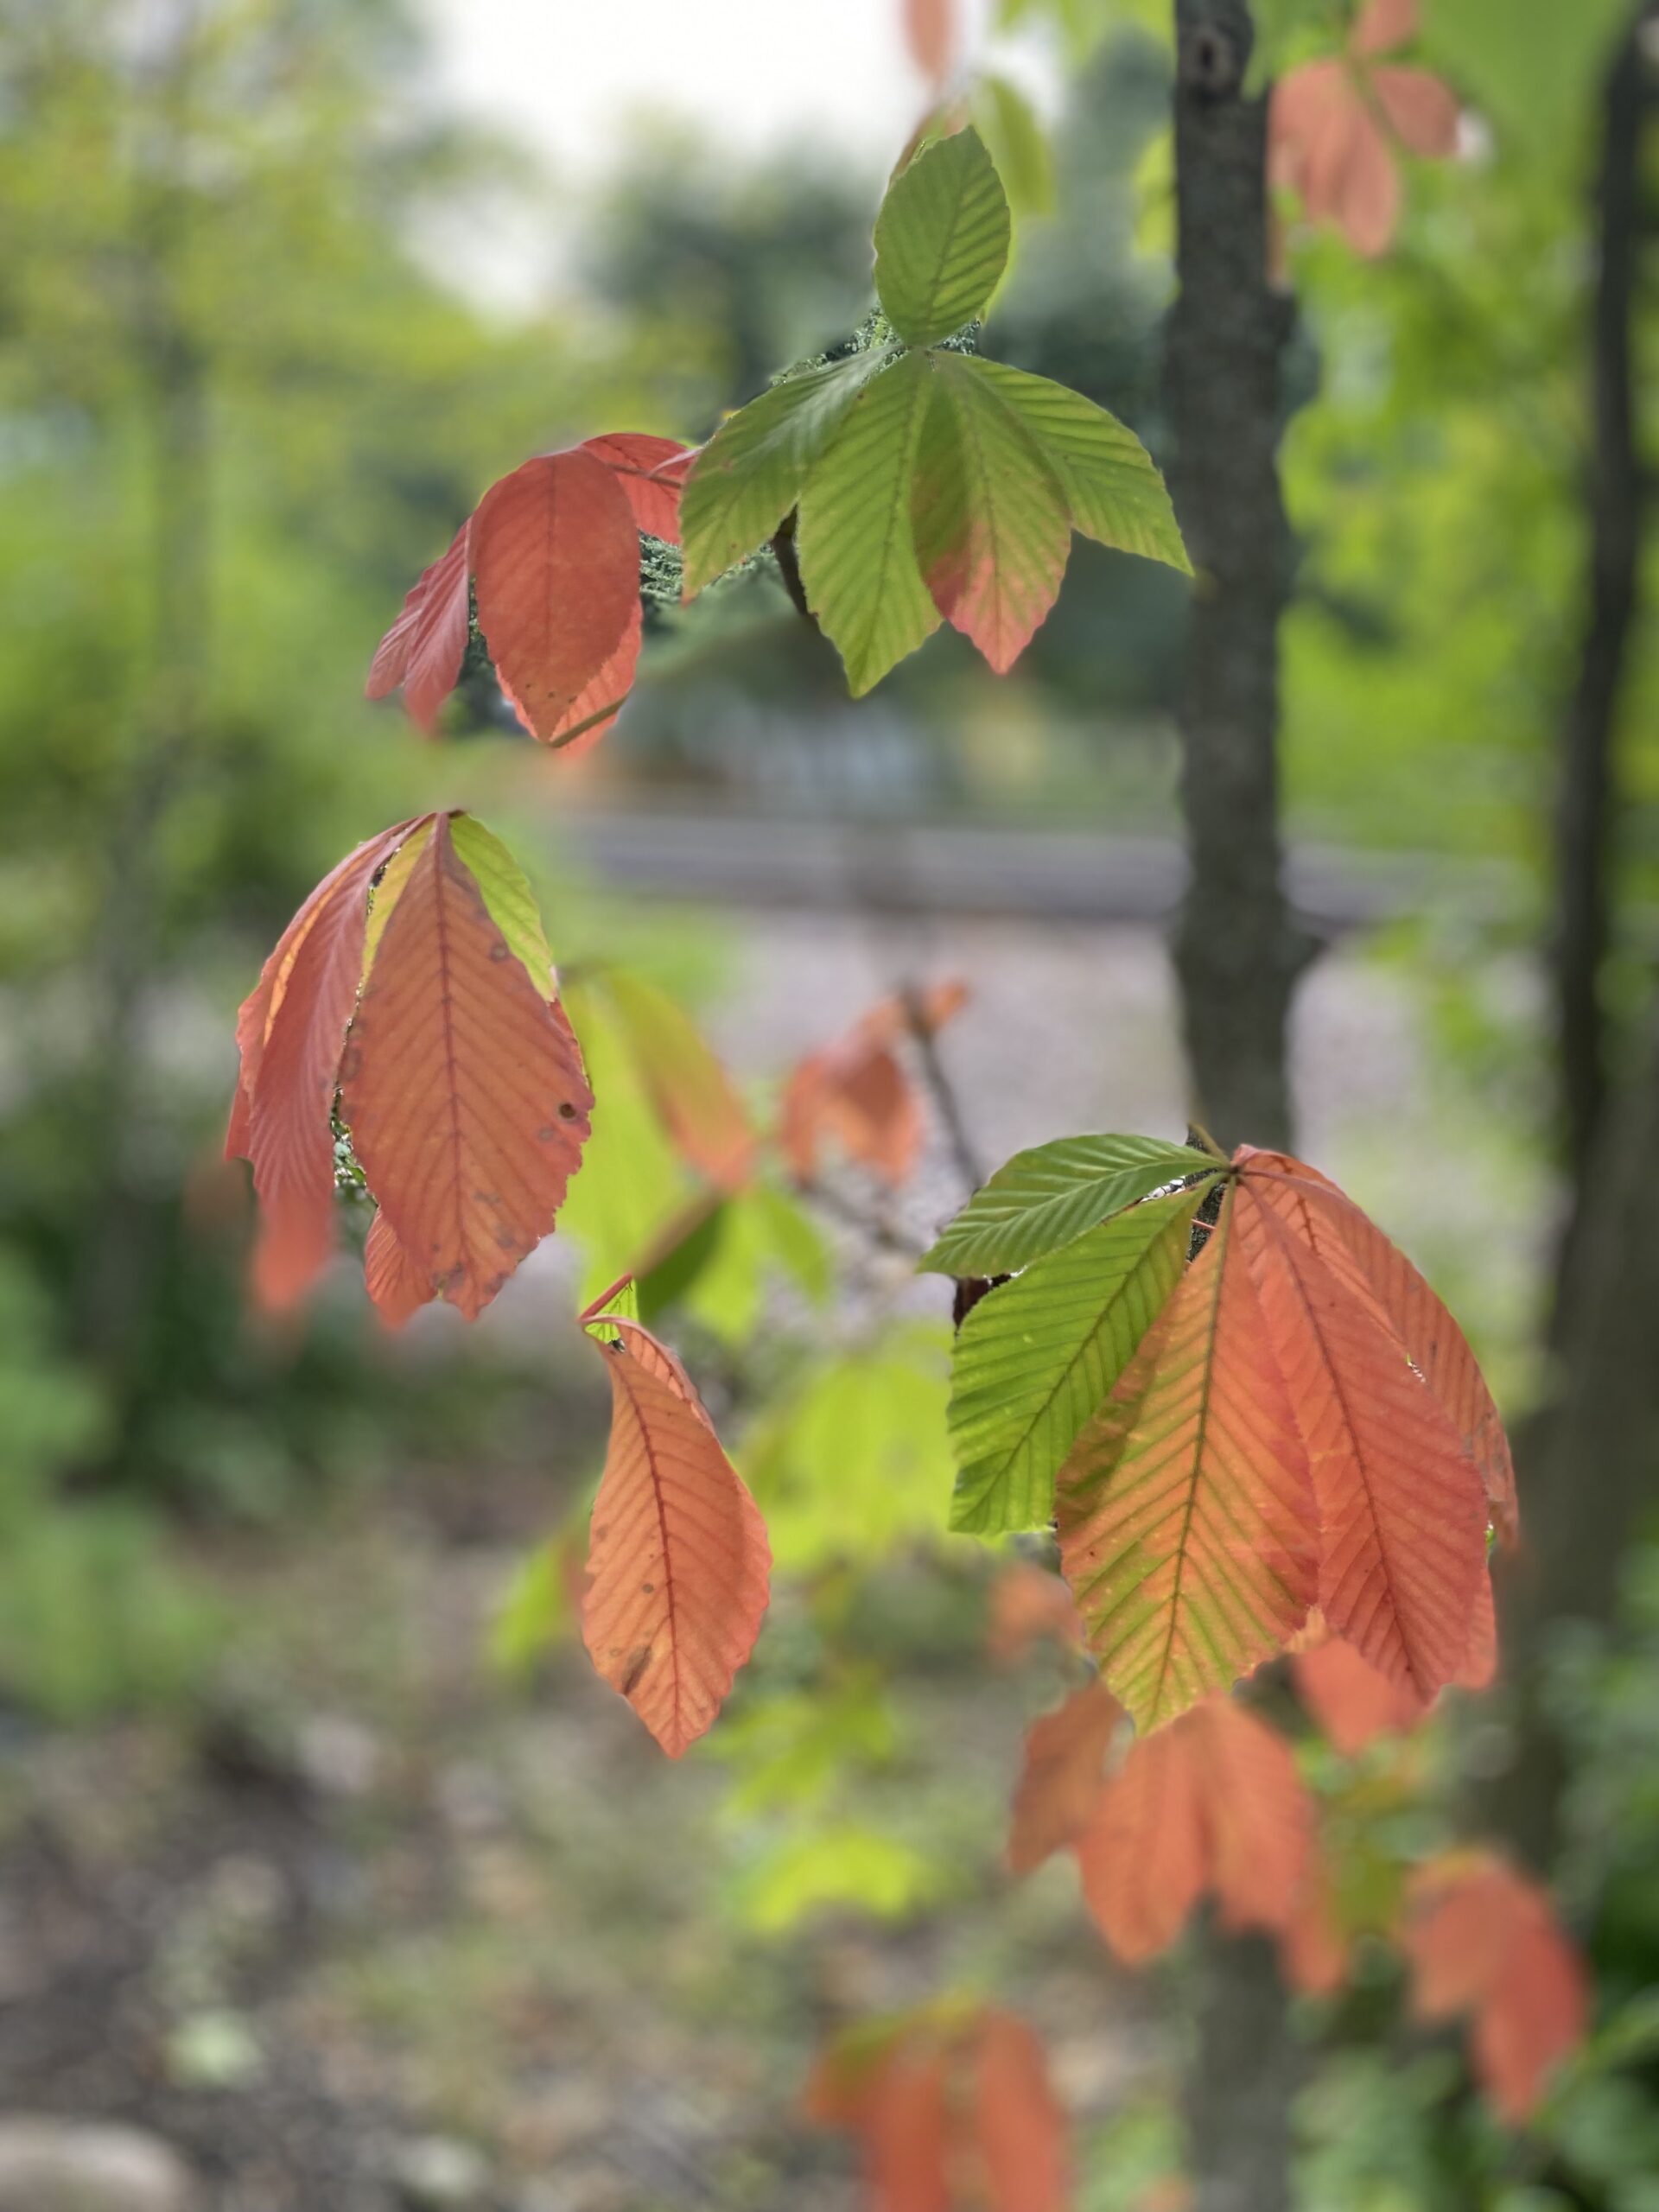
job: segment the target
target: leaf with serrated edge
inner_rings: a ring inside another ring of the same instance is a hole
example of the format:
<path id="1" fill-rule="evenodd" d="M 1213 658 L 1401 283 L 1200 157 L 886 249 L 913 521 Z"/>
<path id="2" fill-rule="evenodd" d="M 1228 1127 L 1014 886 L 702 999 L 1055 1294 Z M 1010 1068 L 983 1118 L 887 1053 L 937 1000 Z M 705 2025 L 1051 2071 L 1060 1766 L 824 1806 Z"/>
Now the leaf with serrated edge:
<path id="1" fill-rule="evenodd" d="M 639 542 L 631 508 L 613 472 L 594 454 L 578 448 L 537 457 L 490 487 L 471 524 L 478 620 L 493 660 L 521 719 L 536 736 L 549 741 L 566 725 L 571 707 L 622 643 L 639 600 Z"/>
<path id="2" fill-rule="evenodd" d="M 629 1349 L 604 1351 L 613 1396 L 611 1441 L 593 1513 L 583 1613 L 583 1637 L 596 1670 L 627 1700 L 667 1754 L 677 1758 L 710 1726 L 753 1645 L 767 1603 L 770 1557 L 762 1517 L 699 1409 Z"/>
<path id="3" fill-rule="evenodd" d="M 640 432 L 608 433 L 585 440 L 583 448 L 610 467 L 626 499 L 639 530 L 672 544 L 679 542 L 679 496 L 695 451 L 673 440 Z"/>
<path id="4" fill-rule="evenodd" d="M 1265 1203 L 1271 1204 L 1355 1294 L 1372 1299 L 1457 1427 L 1479 1472 L 1495 1524 L 1506 1544 L 1514 1545 L 1519 1533 L 1514 1466 L 1501 1418 L 1466 1339 L 1455 1319 L 1414 1265 L 1338 1187 L 1306 1163 L 1287 1155 L 1241 1146 L 1235 1158 Z"/>
<path id="5" fill-rule="evenodd" d="M 1066 500 L 1055 474 L 1014 415 L 969 374 L 962 358 L 940 353 L 933 364 L 933 392 L 925 421 L 913 475 L 912 519 L 918 562 L 937 607 L 952 626 L 974 642 L 995 672 L 1007 672 L 1052 608 L 1064 575 L 1071 537 Z"/>
<path id="6" fill-rule="evenodd" d="M 1255 1283 L 1273 1357 L 1285 1376 L 1307 1450 L 1321 1525 L 1320 1606 L 1328 1624 L 1382 1671 L 1427 1701 L 1456 1674 L 1469 1644 L 1472 1612 L 1484 1567 L 1486 1508 L 1478 1474 L 1448 1415 L 1397 1339 L 1259 1193 L 1268 1188 L 1244 1178 L 1234 1198 L 1236 1230 Z"/>
<path id="7" fill-rule="evenodd" d="M 378 699 L 402 685 L 406 709 L 416 723 L 430 732 L 441 707 L 459 678 L 467 640 L 470 618 L 468 543 L 470 519 L 461 527 L 446 552 L 423 571 L 406 597 L 404 608 L 377 648 L 365 685 L 365 696 Z"/>
<path id="8" fill-rule="evenodd" d="M 1065 490 L 1073 525 L 1080 533 L 1106 545 L 1165 563 L 1189 575 L 1192 569 L 1163 480 L 1137 437 L 1107 411 L 1071 389 L 1006 364 L 976 356 L 965 363 L 972 373 L 1014 414 L 1046 457 Z"/>
<path id="9" fill-rule="evenodd" d="M 1318 1525 L 1310 1470 L 1284 1378 L 1273 1357 L 1258 1295 L 1235 1229 L 1229 1189 L 1215 1226 L 1108 1402 L 1084 1428 L 1058 1477 L 1056 1503 L 1063 1564 L 1103 1676 L 1143 1729 L 1173 1718 L 1208 1692 L 1225 1688 L 1282 1646 L 1301 1625 L 1318 1591 Z"/>
<path id="10" fill-rule="evenodd" d="M 367 1180 L 410 1262 L 470 1319 L 496 1294 L 523 1256 L 550 1230 L 588 1134 L 592 1098 L 568 1021 L 533 986 L 455 848 L 448 817 L 441 817 L 387 922 L 341 1063 L 341 1109 Z"/>
<path id="11" fill-rule="evenodd" d="M 966 129 L 924 147 L 889 188 L 874 227 L 876 288 L 882 307 L 897 332 L 912 346 L 931 346 L 965 325 L 982 310 L 1005 270 L 1012 228 L 1007 201 L 995 166 L 977 131 Z"/>
<path id="12" fill-rule="evenodd" d="M 540 997 L 551 1001 L 556 995 L 556 977 L 540 912 L 527 878 L 506 846 L 474 816 L 459 812 L 449 817 L 449 834 L 456 856 L 472 875 L 489 914 Z"/>
<path id="13" fill-rule="evenodd" d="M 1135 1136 L 1103 1135 L 1062 1139 L 1016 1154 L 988 1179 L 918 1263 L 922 1269 L 962 1277 L 1008 1273 L 1071 1243 L 1116 1212 L 1180 1179 L 1219 1171 L 1217 1160 L 1183 1146 Z"/>
<path id="14" fill-rule="evenodd" d="M 950 1517 L 953 1529 L 979 1534 L 1046 1526 L 1053 1515 L 1055 1476 L 1086 1422 L 1109 1396 L 1182 1274 L 1193 1217 L 1204 1195 L 1201 1189 L 1144 1201 L 1031 1266 L 977 1302 L 961 1326 L 955 1344 L 949 1428 L 959 1471 Z"/>
<path id="15" fill-rule="evenodd" d="M 787 378 L 757 397 L 724 423 L 696 459 L 681 498 L 680 517 L 684 548 L 683 589 L 688 597 L 723 575 L 777 531 L 850 406 L 868 382 L 893 361 L 894 351 L 877 348 Z"/>
<path id="16" fill-rule="evenodd" d="M 926 355 L 908 354 L 866 388 L 849 411 L 828 451 L 814 469 L 801 497 L 797 538 L 803 586 L 812 613 L 842 655 L 851 695 L 862 696 L 891 668 L 924 642 L 941 620 L 918 563 L 911 519 L 912 475 L 932 377 Z"/>
<path id="17" fill-rule="evenodd" d="M 365 1287 L 384 1324 L 391 1330 L 400 1329 L 418 1308 L 436 1295 L 431 1279 L 412 1266 L 384 1212 L 377 1210 L 367 1233 L 364 1253 Z"/>

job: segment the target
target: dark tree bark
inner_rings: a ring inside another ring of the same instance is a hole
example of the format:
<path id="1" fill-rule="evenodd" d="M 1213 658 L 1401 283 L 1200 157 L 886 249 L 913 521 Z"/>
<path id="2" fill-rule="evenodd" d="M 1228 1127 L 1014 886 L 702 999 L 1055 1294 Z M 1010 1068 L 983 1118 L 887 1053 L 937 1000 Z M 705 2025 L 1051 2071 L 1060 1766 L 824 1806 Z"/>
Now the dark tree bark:
<path id="1" fill-rule="evenodd" d="M 1179 722 L 1183 744 L 1181 790 L 1192 873 L 1175 947 L 1189 1060 L 1199 1116 L 1224 1144 L 1287 1142 L 1291 1125 L 1285 1033 L 1297 963 L 1296 942 L 1281 887 L 1276 741 L 1279 706 L 1277 629 L 1288 589 L 1288 540 L 1277 474 L 1282 353 L 1293 310 L 1268 284 L 1264 101 L 1242 96 L 1252 32 L 1245 0 L 1179 0 L 1175 127 L 1179 293 L 1169 325 L 1166 362 L 1176 505 L 1198 575 Z"/>
<path id="2" fill-rule="evenodd" d="M 1554 964 L 1566 1142 L 1573 1191 L 1563 1261 L 1567 1264 L 1605 1094 L 1607 1046 L 1601 988 L 1610 936 L 1614 741 L 1637 593 L 1643 499 L 1635 424 L 1632 330 L 1641 233 L 1641 148 L 1653 86 L 1643 41 L 1659 16 L 1650 0 L 1635 11 L 1605 78 L 1601 157 L 1593 203 L 1599 257 L 1592 325 L 1592 448 L 1588 482 L 1590 536 L 1586 625 L 1575 685 L 1562 728 L 1555 833 L 1559 904 Z"/>
<path id="3" fill-rule="evenodd" d="M 1292 1130 L 1286 1030 L 1298 958 L 1281 880 L 1277 766 L 1278 626 L 1288 588 L 1288 539 L 1277 473 L 1282 353 L 1291 321 L 1290 302 L 1269 289 L 1265 171 L 1266 102 L 1243 94 L 1253 29 L 1245 0 L 1176 0 L 1175 133 L 1179 296 L 1169 324 L 1166 363 L 1177 508 L 1198 575 L 1179 727 L 1191 880 L 1174 948 L 1196 1116 L 1221 1143 L 1288 1144 Z M 1271 1947 L 1260 1938 L 1229 1939 L 1207 1928 L 1200 1942 L 1197 2047 L 1185 2102 L 1196 2212 L 1287 2212 L 1291 2107 L 1300 2065 Z"/>

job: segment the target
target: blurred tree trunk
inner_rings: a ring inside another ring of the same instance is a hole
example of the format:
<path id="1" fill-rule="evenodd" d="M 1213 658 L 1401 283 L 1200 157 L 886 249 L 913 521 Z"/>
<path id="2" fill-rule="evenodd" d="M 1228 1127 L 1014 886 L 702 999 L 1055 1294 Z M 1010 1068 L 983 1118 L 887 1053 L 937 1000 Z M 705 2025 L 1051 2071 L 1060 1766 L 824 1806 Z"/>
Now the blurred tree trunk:
<path id="1" fill-rule="evenodd" d="M 1265 171 L 1266 101 L 1243 94 L 1253 32 L 1245 0 L 1176 0 L 1175 137 L 1179 294 L 1169 323 L 1166 364 L 1177 507 L 1198 575 L 1179 721 L 1191 882 L 1174 947 L 1196 1114 L 1221 1143 L 1287 1144 L 1292 1131 L 1286 1030 L 1296 969 L 1295 940 L 1281 886 L 1277 772 L 1278 626 L 1288 589 L 1288 540 L 1277 474 L 1281 359 L 1292 306 L 1269 287 Z M 1257 1936 L 1228 1939 L 1209 1927 L 1199 1940 L 1198 2044 L 1185 2100 L 1195 2212 L 1285 2212 L 1289 2202 L 1290 2107 L 1300 2067 L 1271 1946 Z"/>
<path id="2" fill-rule="evenodd" d="M 1510 1758 L 1478 1790 L 1478 1817 L 1547 1874 L 1558 1847 L 1568 1752 L 1546 1705 L 1544 1670 L 1551 1630 L 1573 1619 L 1607 1624 L 1615 1611 L 1623 1560 L 1640 1516 L 1659 1498 L 1659 1370 L 1651 1338 L 1659 1302 L 1659 1185 L 1650 1162 L 1659 1135 L 1659 998 L 1648 1015 L 1649 1034 L 1621 1084 L 1608 1094 L 1608 1033 L 1600 994 L 1612 901 L 1609 868 L 1616 797 L 1611 763 L 1621 682 L 1640 601 L 1643 467 L 1635 418 L 1633 330 L 1643 235 L 1643 142 L 1656 95 L 1656 66 L 1646 48 L 1659 21 L 1657 0 L 1644 0 L 1634 11 L 1605 79 L 1595 215 L 1600 257 L 1592 314 L 1594 452 L 1590 480 L 1591 601 L 1578 683 L 1564 723 L 1556 849 L 1560 902 L 1554 975 L 1573 1192 L 1551 1324 L 1555 1381 L 1553 1395 L 1518 1440 L 1524 1548 L 1497 1573 Z"/>
<path id="3" fill-rule="evenodd" d="M 1601 993 L 1610 931 L 1614 742 L 1639 582 L 1644 483 L 1637 444 L 1633 388 L 1633 323 L 1643 227 L 1641 159 L 1644 119 L 1652 98 L 1652 72 L 1643 42 L 1659 19 L 1659 8 L 1646 0 L 1635 11 L 1606 76 L 1602 105 L 1600 161 L 1594 197 L 1598 265 L 1592 324 L 1592 448 L 1588 480 L 1590 540 L 1586 625 L 1575 687 L 1564 717 L 1555 830 L 1558 902 L 1554 976 L 1565 1128 L 1573 1192 L 1562 1257 L 1567 1265 L 1605 1093 L 1607 1044 Z"/>

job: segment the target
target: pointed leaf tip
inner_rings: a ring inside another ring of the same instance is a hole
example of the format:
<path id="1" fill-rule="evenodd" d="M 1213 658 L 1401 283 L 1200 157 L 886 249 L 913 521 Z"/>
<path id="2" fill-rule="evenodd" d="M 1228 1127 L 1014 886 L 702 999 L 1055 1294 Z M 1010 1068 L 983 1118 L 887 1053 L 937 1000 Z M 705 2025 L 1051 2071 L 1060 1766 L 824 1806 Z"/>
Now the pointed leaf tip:
<path id="1" fill-rule="evenodd" d="M 874 233 L 877 292 L 891 322 L 909 345 L 926 347 L 947 337 L 982 313 L 1007 267 L 1012 225 L 1007 198 L 991 157 L 977 131 L 969 127 L 924 147 L 891 186 L 878 216 Z"/>

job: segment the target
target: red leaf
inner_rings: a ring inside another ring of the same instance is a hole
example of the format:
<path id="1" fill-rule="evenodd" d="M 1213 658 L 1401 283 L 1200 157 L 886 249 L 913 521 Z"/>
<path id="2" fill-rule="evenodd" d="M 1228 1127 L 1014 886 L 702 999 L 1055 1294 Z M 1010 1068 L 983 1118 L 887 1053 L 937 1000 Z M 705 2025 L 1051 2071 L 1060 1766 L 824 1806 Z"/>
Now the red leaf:
<path id="1" fill-rule="evenodd" d="M 1524 2120 L 1536 2107 L 1553 2069 L 1580 2043 L 1587 2026 L 1588 1992 L 1583 1964 L 1559 1926 L 1548 1893 L 1493 1854 L 1472 1852 L 1454 1855 L 1420 1868 L 1410 1886 L 1402 1942 L 1412 1968 L 1415 2008 L 1427 2020 L 1473 2014 L 1472 2050 L 1478 2076 L 1499 2115 L 1514 2125 Z"/>
<path id="2" fill-rule="evenodd" d="M 972 2104 L 993 2212 L 1065 2212 L 1070 2201 L 1065 2118 L 1052 2088 L 1041 2046 L 1027 2024 L 1008 2014 L 988 2010 L 981 2018 L 977 2033 Z"/>
<path id="3" fill-rule="evenodd" d="M 634 681 L 643 639 L 643 617 L 636 599 L 617 648 L 593 675 L 566 710 L 552 726 L 544 741 L 568 760 L 581 757 L 592 750 L 613 728 Z M 504 696 L 522 724 L 530 728 L 528 714 L 497 671 Z"/>
<path id="4" fill-rule="evenodd" d="M 1442 80 L 1421 69 L 1390 66 L 1379 67 L 1371 73 L 1370 86 L 1396 136 L 1410 152 L 1425 158 L 1449 158 L 1457 149 L 1460 107 L 1455 93 Z"/>
<path id="5" fill-rule="evenodd" d="M 627 1700 L 667 1753 L 676 1758 L 708 1729 L 753 1645 L 766 1607 L 770 1553 L 760 1510 L 722 1452 L 705 1413 L 671 1356 L 636 1325 L 627 1326 L 627 1345 L 605 1353 L 613 1396 L 610 1446 L 593 1514 L 582 1629 L 597 1672 Z"/>
<path id="6" fill-rule="evenodd" d="M 1490 1687 L 1497 1674 L 1498 1663 L 1497 1626 L 1491 1571 L 1483 1575 L 1478 1592 L 1470 1638 L 1462 1663 L 1452 1679 L 1454 1686 L 1476 1694 Z"/>
<path id="7" fill-rule="evenodd" d="M 551 742 L 594 678 L 617 653 L 638 607 L 639 547 L 632 514 L 616 474 L 590 452 L 577 448 L 533 459 L 489 488 L 473 518 L 471 542 L 479 620 L 493 660 L 521 719 L 537 738 Z"/>
<path id="8" fill-rule="evenodd" d="M 469 630 L 468 546 L 470 519 L 460 528 L 447 551 L 422 574 L 406 597 L 403 610 L 376 650 L 365 686 L 366 696 L 380 698 L 402 684 L 407 710 L 416 722 L 430 732 L 440 708 L 459 678 Z"/>
<path id="9" fill-rule="evenodd" d="M 953 0 L 902 0 L 904 29 L 907 45 L 916 66 L 936 92 L 942 88 L 951 73 L 957 40 Z"/>
<path id="10" fill-rule="evenodd" d="M 1317 1647 L 1297 1654 L 1292 1662 L 1298 1693 L 1333 1746 L 1345 1756 L 1353 1757 L 1380 1735 L 1403 1732 L 1415 1726 L 1427 1708 L 1410 1687 L 1382 1675 L 1342 1638 L 1332 1637 Z"/>
<path id="11" fill-rule="evenodd" d="M 1244 1160 L 1236 1204 L 1238 1233 L 1257 1287 L 1270 1353 L 1287 1382 L 1313 1475 L 1321 1525 L 1320 1606 L 1329 1625 L 1380 1670 L 1428 1701 L 1456 1673 L 1466 1649 L 1484 1554 L 1485 1508 L 1480 1478 L 1458 1428 L 1350 1266 L 1337 1271 L 1303 1234 L 1306 1201 L 1273 1170 L 1255 1179 L 1253 1159 Z"/>
<path id="12" fill-rule="evenodd" d="M 342 1112 L 369 1185 L 413 1268 L 467 1316 L 474 1318 L 551 1225 L 588 1135 L 592 1098 L 567 1020 L 532 985 L 453 844 L 448 816 L 439 816 L 386 920 L 340 1067 Z"/>
<path id="13" fill-rule="evenodd" d="M 936 2048 L 912 2049 L 899 2043 L 873 2082 L 862 2126 L 867 2173 L 874 2212 L 950 2212 L 948 2167 L 950 2126 L 946 2055 Z"/>
<path id="14" fill-rule="evenodd" d="M 622 432 L 605 435 L 585 440 L 583 448 L 610 467 L 628 502 L 639 531 L 673 543 L 679 543 L 679 500 L 683 480 L 698 451 L 672 440 L 640 433 Z"/>
<path id="15" fill-rule="evenodd" d="M 416 1310 L 436 1294 L 431 1281 L 411 1264 L 383 1211 L 377 1211 L 368 1230 L 364 1253 L 365 1287 L 383 1321 L 391 1329 L 400 1329 Z"/>
<path id="16" fill-rule="evenodd" d="M 1229 1698 L 1216 1696 L 1135 1743 L 1102 1789 L 1091 1824 L 1076 1845 L 1087 1903 L 1107 1942 L 1127 1964 L 1142 1963 L 1173 1943 L 1198 1897 L 1208 1890 L 1217 1896 L 1225 1926 L 1285 1932 L 1294 1921 L 1311 1848 L 1314 1810 L 1288 1747 L 1264 1722 Z"/>
<path id="17" fill-rule="evenodd" d="M 1103 1783 L 1106 1754 L 1123 1714 L 1116 1701 L 1096 1680 L 1072 1694 L 1058 1709 L 1039 1718 L 1027 1733 L 1022 1773 L 1015 1792 L 1007 1856 L 1010 1871 L 1018 1876 L 1029 1872 L 1058 1850 L 1076 1841 L 1090 1824 Z"/>
<path id="18" fill-rule="evenodd" d="M 369 886 L 377 871 L 416 825 L 408 821 L 359 846 L 310 894 L 284 932 L 238 1017 L 241 1070 L 226 1141 L 227 1155 L 250 1158 L 261 1211 L 261 1233 L 253 1269 L 256 1295 L 275 1311 L 295 1304 L 327 1261 L 334 1243 L 334 1164 L 331 1116 L 346 1030 L 357 998 L 367 925 Z"/>

